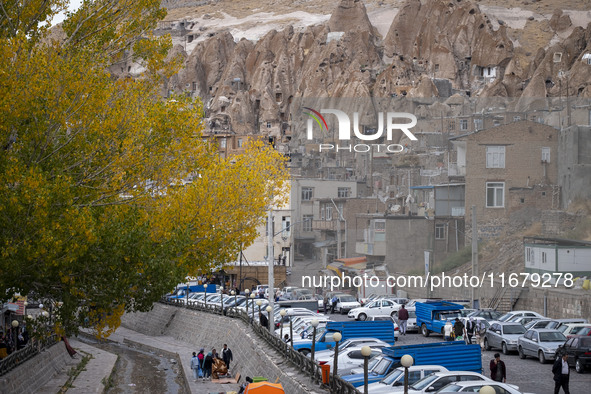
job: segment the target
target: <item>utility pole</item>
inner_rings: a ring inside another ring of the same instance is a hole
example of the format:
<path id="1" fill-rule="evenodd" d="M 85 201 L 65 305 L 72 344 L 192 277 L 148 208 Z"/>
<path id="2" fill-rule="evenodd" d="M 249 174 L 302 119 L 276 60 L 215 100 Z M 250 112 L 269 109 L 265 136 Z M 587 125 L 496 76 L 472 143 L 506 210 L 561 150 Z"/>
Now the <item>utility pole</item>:
<path id="1" fill-rule="evenodd" d="M 478 277 L 478 234 L 476 212 L 476 206 L 472 205 L 471 209 L 472 217 L 472 276 Z M 479 293 L 476 287 L 471 286 L 471 298 L 472 308 L 478 309 L 480 307 L 479 302 Z"/>
<path id="2" fill-rule="evenodd" d="M 272 316 L 274 303 L 275 290 L 274 289 L 274 261 L 273 240 L 274 236 L 273 227 L 273 211 L 270 205 L 268 213 L 267 229 L 268 235 L 268 248 L 267 252 L 268 270 L 269 299 L 269 305 L 271 308 L 271 312 L 268 317 L 270 334 L 274 334 L 274 324 L 272 320 Z"/>

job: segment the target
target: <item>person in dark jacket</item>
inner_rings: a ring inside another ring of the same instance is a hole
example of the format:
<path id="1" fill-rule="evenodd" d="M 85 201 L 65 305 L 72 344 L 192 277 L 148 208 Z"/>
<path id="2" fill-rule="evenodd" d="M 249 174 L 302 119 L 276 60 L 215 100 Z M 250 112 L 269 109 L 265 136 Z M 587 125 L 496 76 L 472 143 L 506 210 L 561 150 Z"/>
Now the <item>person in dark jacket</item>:
<path id="1" fill-rule="evenodd" d="M 407 327 L 407 322 L 409 318 L 409 314 L 404 305 L 402 305 L 400 310 L 398 312 L 398 317 L 400 329 L 400 333 L 403 335 L 407 334 L 406 333 Z"/>
<path id="2" fill-rule="evenodd" d="M 227 347 L 227 343 L 223 345 L 222 355 L 222 359 L 226 365 L 229 371 L 230 367 L 230 363 L 233 359 L 233 355 L 231 350 Z"/>
<path id="3" fill-rule="evenodd" d="M 496 353 L 490 363 L 491 377 L 492 380 L 505 383 L 506 381 L 506 367 L 504 362 L 500 358 L 500 354 Z"/>
<path id="4" fill-rule="evenodd" d="M 464 325 L 458 318 L 455 319 L 454 328 L 454 332 L 455 338 L 458 338 L 463 337 L 464 331 Z"/>
<path id="5" fill-rule="evenodd" d="M 214 353 L 210 352 L 205 356 L 203 363 L 203 367 L 202 368 L 204 373 L 203 376 L 203 382 L 207 379 L 211 379 L 212 372 L 213 358 L 213 354 Z"/>
<path id="6" fill-rule="evenodd" d="M 261 313 L 260 320 L 261 327 L 262 326 L 268 328 L 268 319 L 264 313 Z"/>
<path id="7" fill-rule="evenodd" d="M 552 368 L 553 378 L 555 382 L 554 394 L 559 394 L 561 386 L 565 394 L 570 394 L 569 387 L 569 377 L 570 371 L 567 360 L 568 360 L 568 354 L 564 353 L 563 352 L 562 357 L 557 357 L 554 363 Z"/>

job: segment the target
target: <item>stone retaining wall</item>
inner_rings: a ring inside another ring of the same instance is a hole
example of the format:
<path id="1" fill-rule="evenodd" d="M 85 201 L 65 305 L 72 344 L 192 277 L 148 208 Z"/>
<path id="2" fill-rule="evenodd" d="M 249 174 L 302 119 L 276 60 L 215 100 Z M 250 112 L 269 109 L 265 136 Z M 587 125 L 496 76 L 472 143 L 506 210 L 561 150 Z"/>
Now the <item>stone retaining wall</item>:
<path id="1" fill-rule="evenodd" d="M 231 372 L 240 373 L 242 377 L 249 376 L 263 376 L 271 382 L 280 382 L 287 393 L 310 393 L 314 389 L 318 392 L 322 392 L 318 387 L 313 385 L 309 378 L 302 375 L 296 370 L 280 355 L 270 348 L 250 329 L 241 320 L 162 304 L 155 304 L 152 311 L 144 313 L 132 313 L 124 315 L 122 319 L 122 325 L 127 328 L 146 335 L 156 336 L 161 335 L 169 336 L 181 341 L 195 345 L 179 356 L 186 359 L 190 358 L 193 351 L 197 351 L 204 347 L 207 354 L 214 346 L 220 355 L 224 342 L 232 350 L 234 359 L 231 365 Z"/>
<path id="2" fill-rule="evenodd" d="M 36 392 L 60 372 L 71 367 L 72 361 L 62 341 L 43 351 L 33 358 L 20 365 L 15 369 L 0 377 L 0 394 L 28 394 Z"/>

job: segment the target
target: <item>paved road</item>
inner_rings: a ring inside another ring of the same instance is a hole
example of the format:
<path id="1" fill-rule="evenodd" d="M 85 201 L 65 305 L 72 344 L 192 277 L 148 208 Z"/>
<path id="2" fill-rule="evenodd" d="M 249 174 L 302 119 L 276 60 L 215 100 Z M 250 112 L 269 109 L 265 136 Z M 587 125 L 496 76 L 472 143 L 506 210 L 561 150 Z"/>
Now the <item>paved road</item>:
<path id="1" fill-rule="evenodd" d="M 530 358 L 521 360 L 516 353 L 504 355 L 498 350 L 483 351 L 482 361 L 485 373 L 488 377 L 488 367 L 495 353 L 501 353 L 501 359 L 505 362 L 507 370 L 507 382 L 519 386 L 522 392 L 541 394 L 553 394 L 554 382 L 552 378 L 552 363 L 542 364 L 536 359 Z M 570 394 L 587 393 L 591 392 L 591 370 L 584 374 L 578 374 L 571 368 L 570 385 Z M 433 334 L 426 338 L 417 333 L 411 333 L 400 338 L 396 344 L 407 345 L 442 341 L 442 335 Z M 344 321 L 349 320 L 346 315 L 332 314 L 331 319 L 337 321 Z"/>

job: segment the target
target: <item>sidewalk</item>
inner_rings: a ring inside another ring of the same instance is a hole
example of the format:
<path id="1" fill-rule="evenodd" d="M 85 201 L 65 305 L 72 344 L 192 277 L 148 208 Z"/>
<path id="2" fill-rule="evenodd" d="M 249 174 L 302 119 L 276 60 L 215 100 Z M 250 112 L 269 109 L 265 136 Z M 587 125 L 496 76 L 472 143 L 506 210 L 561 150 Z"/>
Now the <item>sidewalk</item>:
<path id="1" fill-rule="evenodd" d="M 109 338 L 110 341 L 121 343 L 130 342 L 139 347 L 143 347 L 153 350 L 177 354 L 181 362 L 182 369 L 191 392 L 196 394 L 213 393 L 225 393 L 239 390 L 239 384 L 222 384 L 212 383 L 211 381 L 201 382 L 201 380 L 194 382 L 190 362 L 193 351 L 199 351 L 194 346 L 185 342 L 179 341 L 171 337 L 163 336 L 154 337 L 145 335 L 120 326 Z"/>

